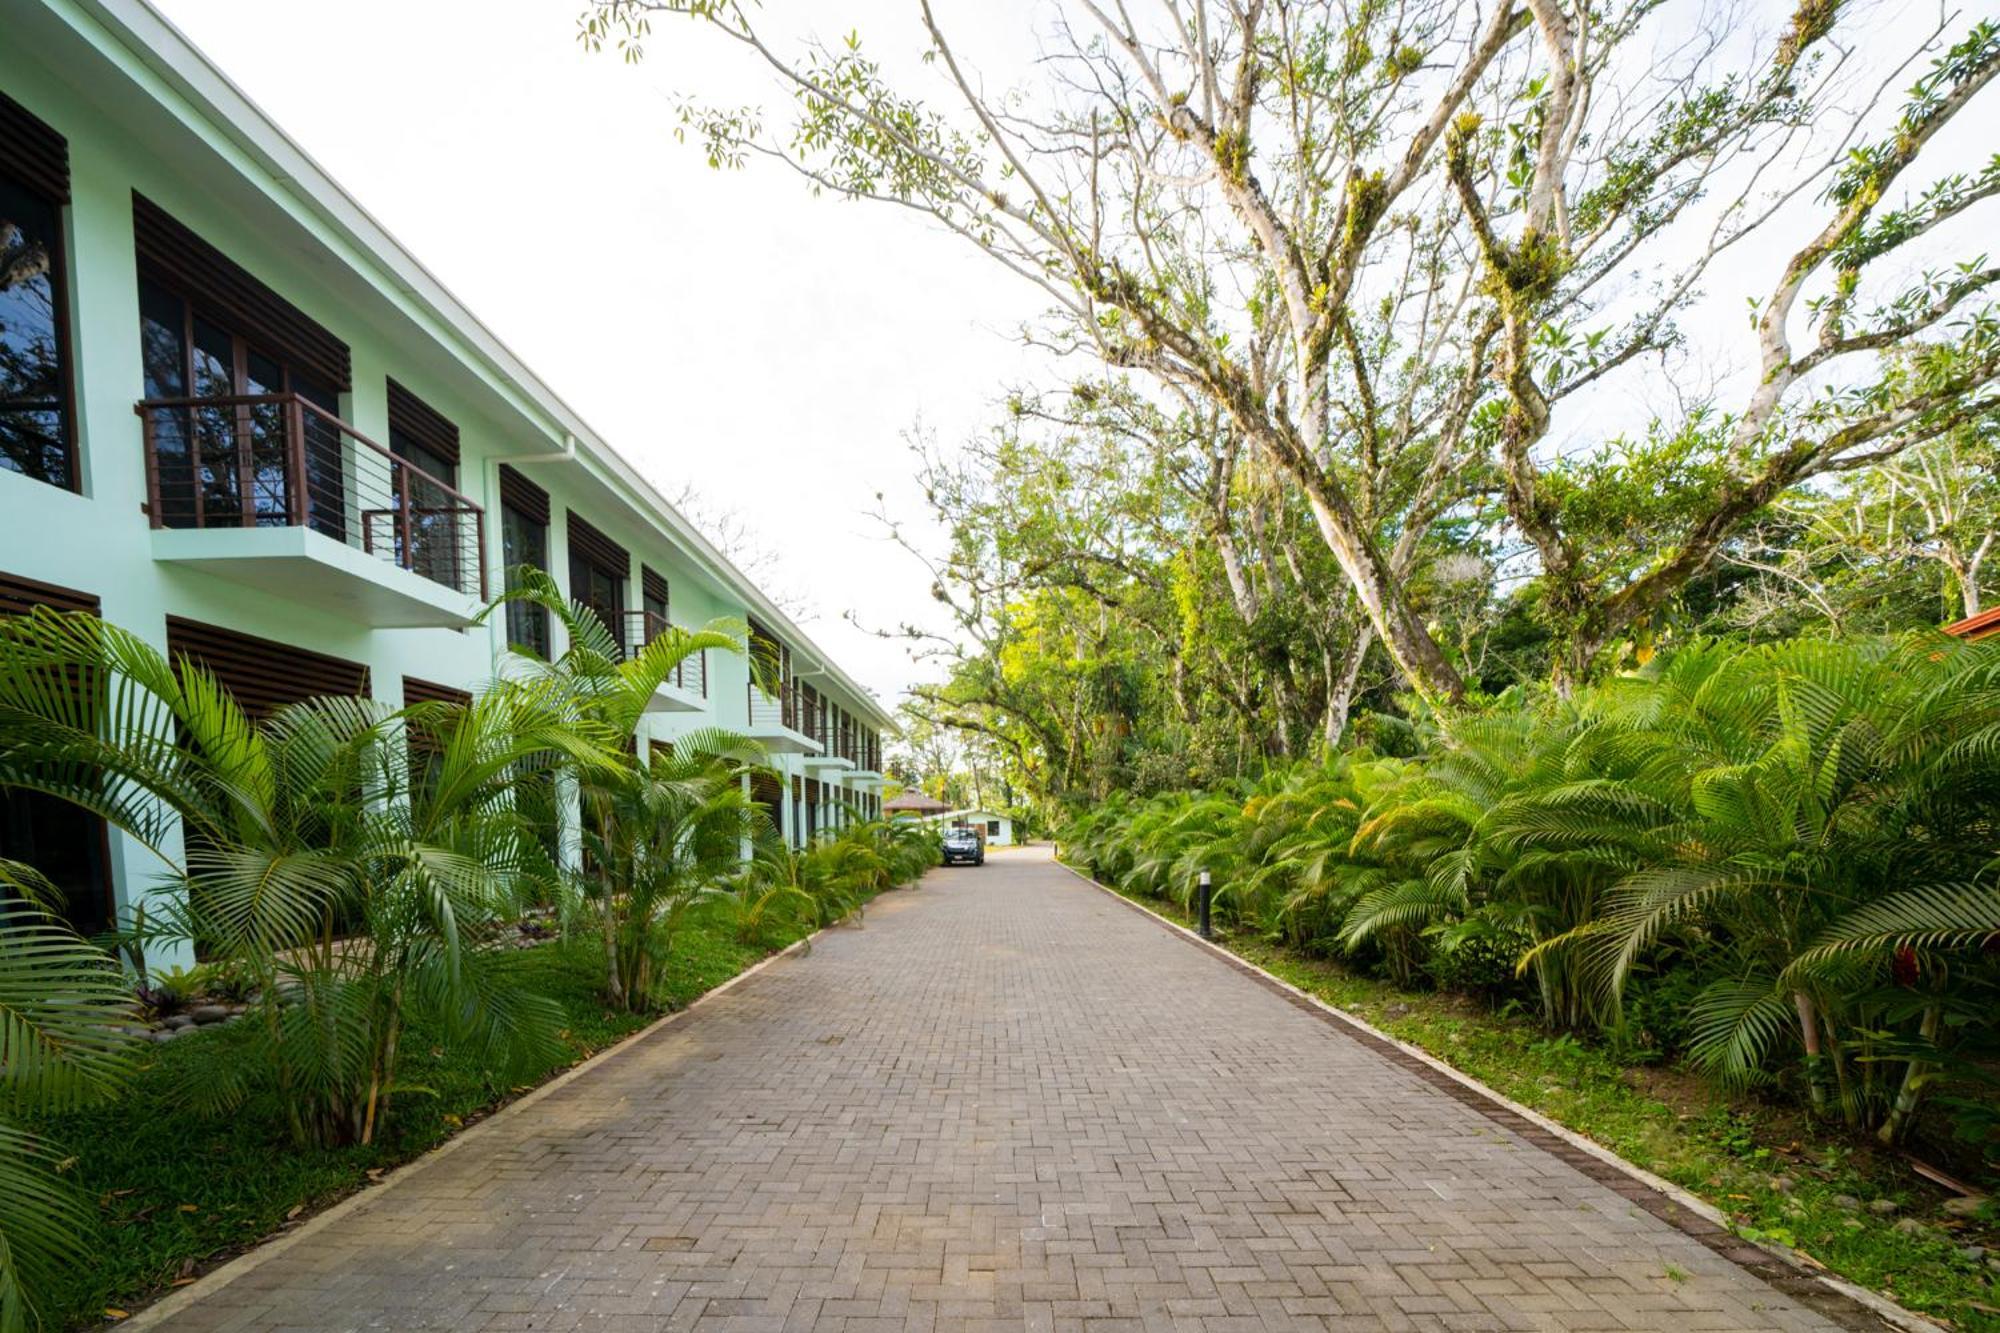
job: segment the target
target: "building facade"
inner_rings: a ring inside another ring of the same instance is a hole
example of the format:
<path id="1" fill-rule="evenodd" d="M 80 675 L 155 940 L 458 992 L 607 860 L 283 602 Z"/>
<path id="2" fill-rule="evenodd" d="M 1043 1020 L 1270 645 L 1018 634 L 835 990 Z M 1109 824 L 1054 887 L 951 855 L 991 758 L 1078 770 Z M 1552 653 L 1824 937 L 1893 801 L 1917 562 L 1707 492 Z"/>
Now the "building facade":
<path id="1" fill-rule="evenodd" d="M 737 619 L 780 670 L 775 694 L 758 687 L 743 655 L 707 653 L 661 690 L 638 738 L 642 755 L 697 727 L 724 727 L 759 740 L 772 758 L 752 790 L 791 842 L 879 809 L 880 735 L 890 716 L 144 0 L 0 0 L 0 351 L 0 615 L 42 604 L 92 610 L 168 652 L 203 661 L 257 714 L 317 693 L 363 693 L 387 704 L 466 696 L 491 679 L 511 643 L 551 656 L 564 650 L 561 625 L 524 603 L 480 619 L 511 567 L 538 565 L 595 612 L 623 646 L 640 645 L 664 626 Z M 155 891 L 161 867 L 150 853 L 55 802 L 15 792 L 0 802 L 0 854 L 35 863 L 68 891 L 77 924 L 96 929 Z"/>

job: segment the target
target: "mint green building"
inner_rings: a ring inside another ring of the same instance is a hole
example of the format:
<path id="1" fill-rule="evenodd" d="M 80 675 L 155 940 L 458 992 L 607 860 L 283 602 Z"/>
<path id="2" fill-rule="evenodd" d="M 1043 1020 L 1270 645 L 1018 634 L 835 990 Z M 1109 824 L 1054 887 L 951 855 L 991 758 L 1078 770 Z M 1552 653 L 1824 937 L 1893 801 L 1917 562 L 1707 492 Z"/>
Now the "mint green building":
<path id="1" fill-rule="evenodd" d="M 387 704 L 464 695 L 491 678 L 509 642 L 559 654 L 561 627 L 526 605 L 481 626 L 474 619 L 509 567 L 535 563 L 598 612 L 623 644 L 637 645 L 667 623 L 695 626 L 725 615 L 748 622 L 784 664 L 776 696 L 752 683 L 744 657 L 711 653 L 658 693 L 641 749 L 711 724 L 747 733 L 767 746 L 775 772 L 753 784 L 775 823 L 797 844 L 857 812 L 879 810 L 880 734 L 890 716 L 144 0 L 0 0 L 0 545 L 0 615 L 42 604 L 90 608 L 163 648 L 205 661 L 254 712 L 318 693 L 362 691 Z M 159 863 L 85 815 L 18 792 L 0 799 L 0 853 L 38 864 L 69 892 L 77 924 L 95 929 L 157 890 Z"/>

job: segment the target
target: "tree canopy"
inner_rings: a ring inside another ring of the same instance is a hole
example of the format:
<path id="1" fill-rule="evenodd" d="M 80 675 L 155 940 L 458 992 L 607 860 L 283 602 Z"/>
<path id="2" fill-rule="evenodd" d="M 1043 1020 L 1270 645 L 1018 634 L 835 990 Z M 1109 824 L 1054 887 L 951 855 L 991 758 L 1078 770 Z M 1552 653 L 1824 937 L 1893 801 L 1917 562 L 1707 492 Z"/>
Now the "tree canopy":
<path id="1" fill-rule="evenodd" d="M 1177 0 L 1141 11 L 1112 0 L 1059 0 L 1035 10 L 1044 54 L 1029 70 L 987 72 L 926 0 L 912 7 L 926 53 L 915 71 L 885 66 L 866 34 L 794 45 L 739 0 L 595 0 L 581 17 L 584 42 L 641 59 L 655 22 L 678 17 L 764 61 L 782 94 L 771 107 L 681 104 L 678 130 L 723 168 L 769 159 L 798 173 L 807 189 L 911 208 L 1041 292 L 1047 311 L 1027 332 L 1071 369 L 1062 382 L 1018 389 L 988 438 L 918 459 L 950 549 L 928 554 L 958 637 L 950 696 L 962 726 L 992 730 L 1051 793 L 1127 762 L 1135 734 L 1215 763 L 1340 737 L 1358 698 L 1408 717 L 1519 681 L 1548 680 L 1564 692 L 1690 625 L 1837 623 L 1892 574 L 1976 607 L 1992 494 L 1975 480 L 1991 446 L 2000 342 L 1980 228 L 1992 229 L 2000 159 L 1962 136 L 2000 65 L 2000 25 L 1943 11 L 1921 24 L 1826 0 L 1729 16 L 1646 0 L 1592 7 L 1563 0 Z"/>

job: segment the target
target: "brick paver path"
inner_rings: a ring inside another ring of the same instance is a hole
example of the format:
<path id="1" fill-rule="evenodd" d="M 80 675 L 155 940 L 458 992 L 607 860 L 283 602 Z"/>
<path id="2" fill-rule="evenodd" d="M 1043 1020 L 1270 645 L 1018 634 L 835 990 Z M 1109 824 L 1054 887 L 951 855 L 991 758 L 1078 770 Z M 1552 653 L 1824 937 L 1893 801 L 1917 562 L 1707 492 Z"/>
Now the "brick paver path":
<path id="1" fill-rule="evenodd" d="M 1835 1327 L 1608 1189 L 1030 851 L 932 875 L 921 889 L 881 899 L 861 930 L 839 930 L 469 1141 L 166 1320 L 171 1329 L 901 1330 L 906 1329 L 1783 1329 Z"/>

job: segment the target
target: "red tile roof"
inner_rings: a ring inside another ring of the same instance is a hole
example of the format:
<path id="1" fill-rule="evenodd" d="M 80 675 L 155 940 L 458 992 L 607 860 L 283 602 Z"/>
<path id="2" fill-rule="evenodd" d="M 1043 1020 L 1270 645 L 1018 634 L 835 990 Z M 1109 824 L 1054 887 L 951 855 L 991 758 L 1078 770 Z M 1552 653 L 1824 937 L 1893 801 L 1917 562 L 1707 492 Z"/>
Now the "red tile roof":
<path id="1" fill-rule="evenodd" d="M 1977 640 L 2000 635 L 2000 607 L 1995 607 L 1979 614 L 1945 626 L 1943 632 L 1969 640 Z"/>

